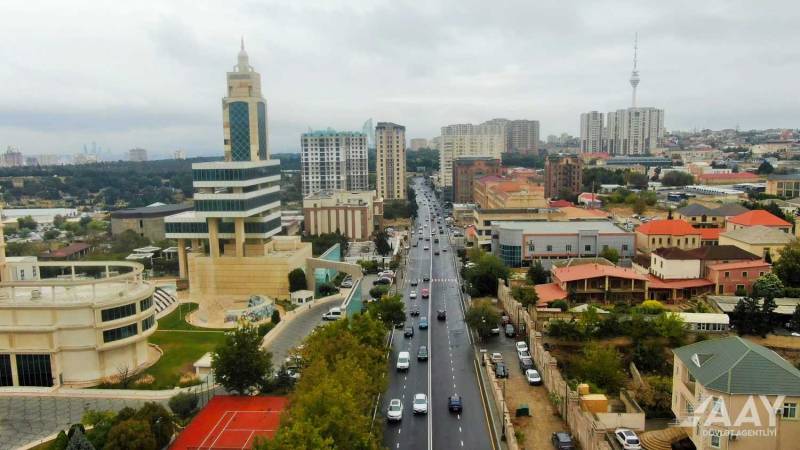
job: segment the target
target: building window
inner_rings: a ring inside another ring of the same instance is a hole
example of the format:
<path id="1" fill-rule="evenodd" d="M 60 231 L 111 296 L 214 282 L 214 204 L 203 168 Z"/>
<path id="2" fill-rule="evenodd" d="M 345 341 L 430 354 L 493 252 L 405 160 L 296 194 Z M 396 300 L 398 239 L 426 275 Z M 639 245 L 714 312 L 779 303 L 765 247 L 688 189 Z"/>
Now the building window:
<path id="1" fill-rule="evenodd" d="M 249 105 L 245 102 L 232 102 L 229 106 L 229 118 L 232 159 L 235 161 L 248 161 L 251 159 L 250 154 L 250 134 Z"/>
<path id="2" fill-rule="evenodd" d="M 745 285 L 741 284 L 737 284 L 736 287 L 736 291 L 744 291 L 745 289 Z"/>
<path id="3" fill-rule="evenodd" d="M 548 252 L 552 252 L 552 245 L 547 245 L 546 247 L 546 251 Z"/>
<path id="4" fill-rule="evenodd" d="M 136 313 L 136 304 L 134 303 L 129 304 L 107 309 L 101 310 L 101 319 L 103 322 L 115 320 L 137 314 Z"/>
<path id="5" fill-rule="evenodd" d="M 713 405 L 712 411 L 714 414 L 718 414 L 721 412 L 723 405 L 723 401 L 721 398 L 713 397 L 712 401 L 712 405 Z"/>
<path id="6" fill-rule="evenodd" d="M 135 336 L 137 333 L 137 325 L 138 324 L 135 323 L 122 327 L 106 330 L 103 331 L 104 342 L 107 343 L 127 338 L 128 337 Z"/>
<path id="7" fill-rule="evenodd" d="M 567 252 L 571 252 L 572 251 L 572 247 L 569 243 L 567 246 L 566 244 L 566 250 Z"/>
<path id="8" fill-rule="evenodd" d="M 623 244 L 622 247 L 621 246 L 623 252 L 627 252 L 628 250 L 628 246 L 627 244 Z"/>
<path id="9" fill-rule="evenodd" d="M 152 315 L 142 321 L 142 331 L 148 330 L 149 329 L 155 324 L 155 315 Z"/>
<path id="10" fill-rule="evenodd" d="M 717 430 L 710 430 L 709 435 L 710 433 L 710 443 L 711 447 L 716 448 L 720 448 L 721 446 L 721 435 L 719 431 Z"/>
<path id="11" fill-rule="evenodd" d="M 730 276 L 730 272 L 726 272 L 728 271 L 724 272 L 724 276 L 725 278 L 729 278 Z"/>
<path id="12" fill-rule="evenodd" d="M 0 355 L 0 386 L 12 386 L 13 384 L 11 364 L 11 358 L 9 354 Z"/>
<path id="13" fill-rule="evenodd" d="M 797 419 L 797 403 L 790 403 L 788 402 L 783 404 L 783 408 L 782 417 L 784 418 Z"/>
<path id="14" fill-rule="evenodd" d="M 145 299 L 140 301 L 140 312 L 146 311 L 148 309 L 152 307 L 153 301 L 152 297 L 149 297 Z"/>
<path id="15" fill-rule="evenodd" d="M 586 252 L 590 252 L 591 250 L 591 245 L 585 245 L 585 247 L 584 247 Z"/>
<path id="16" fill-rule="evenodd" d="M 742 277 L 746 279 L 748 275 L 748 272 L 742 272 Z"/>
<path id="17" fill-rule="evenodd" d="M 49 354 L 17 354 L 16 358 L 18 381 L 19 386 L 31 386 L 48 387 L 53 386 L 53 380 L 50 356 Z"/>

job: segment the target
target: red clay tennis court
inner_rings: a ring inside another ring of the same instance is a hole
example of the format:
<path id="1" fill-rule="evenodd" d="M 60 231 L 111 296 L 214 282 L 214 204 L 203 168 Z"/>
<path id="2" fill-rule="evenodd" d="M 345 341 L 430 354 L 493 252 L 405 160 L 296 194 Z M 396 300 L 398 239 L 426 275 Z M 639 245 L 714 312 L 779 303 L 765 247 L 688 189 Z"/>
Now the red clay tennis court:
<path id="1" fill-rule="evenodd" d="M 214 450 L 247 449 L 252 448 L 256 436 L 272 437 L 278 429 L 281 414 L 288 400 L 284 397 L 273 397 L 223 396 L 215 396 L 197 415 L 171 446 L 171 450 Z"/>

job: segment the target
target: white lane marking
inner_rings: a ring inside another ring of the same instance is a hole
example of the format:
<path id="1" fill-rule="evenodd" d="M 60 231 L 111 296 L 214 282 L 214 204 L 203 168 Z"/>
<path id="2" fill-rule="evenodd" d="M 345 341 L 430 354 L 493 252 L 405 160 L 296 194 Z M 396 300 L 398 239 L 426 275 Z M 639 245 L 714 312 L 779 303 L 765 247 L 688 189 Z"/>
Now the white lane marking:
<path id="1" fill-rule="evenodd" d="M 463 448 L 464 444 L 463 439 L 461 442 L 461 445 Z"/>
<path id="2" fill-rule="evenodd" d="M 427 446 L 428 450 L 433 450 L 432 432 L 433 428 L 432 421 L 432 414 L 427 414 L 427 432 L 428 444 Z M 433 405 L 432 392 L 432 364 L 428 364 L 428 374 L 427 372 L 428 380 L 428 386 L 427 386 L 429 402 Z M 431 317 L 433 298 L 433 293 L 432 282 L 429 286 L 428 317 Z M 433 253 L 429 254 L 430 259 L 429 274 L 429 278 L 433 279 L 432 275 Z M 426 333 L 427 335 L 428 348 L 432 350 L 431 341 L 431 337 L 432 333 Z M 431 237 L 432 235 L 432 228 L 428 230 Z"/>
<path id="3" fill-rule="evenodd" d="M 399 450 L 400 445 L 401 444 L 397 443 L 396 448 L 398 448 Z"/>
<path id="4" fill-rule="evenodd" d="M 459 427 L 459 431 L 461 434 L 462 430 L 462 428 L 460 425 Z"/>
<path id="5" fill-rule="evenodd" d="M 398 434 L 400 434 L 402 429 L 400 427 L 398 430 Z"/>

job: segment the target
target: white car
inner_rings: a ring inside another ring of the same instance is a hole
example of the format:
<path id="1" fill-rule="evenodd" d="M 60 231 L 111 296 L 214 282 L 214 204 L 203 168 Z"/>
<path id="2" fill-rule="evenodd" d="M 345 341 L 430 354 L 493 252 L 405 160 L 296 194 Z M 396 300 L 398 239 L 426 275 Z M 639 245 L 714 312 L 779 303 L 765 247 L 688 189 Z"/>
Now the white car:
<path id="1" fill-rule="evenodd" d="M 527 344 L 523 341 L 519 341 L 515 343 L 517 352 L 528 352 L 529 349 L 528 348 Z"/>
<path id="2" fill-rule="evenodd" d="M 352 288 L 353 286 L 353 281 L 350 279 L 346 279 L 343 281 L 342 282 L 340 287 L 345 288 Z"/>
<path id="3" fill-rule="evenodd" d="M 493 352 L 490 356 L 492 363 L 496 363 L 503 362 L 503 357 L 501 353 L 499 352 Z"/>
<path id="4" fill-rule="evenodd" d="M 409 298 L 412 299 L 416 299 L 417 297 L 417 292 L 412 290 L 409 294 Z"/>
<path id="5" fill-rule="evenodd" d="M 408 371 L 410 364 L 410 353 L 407 351 L 402 351 L 398 353 L 398 356 L 396 366 L 397 371 Z"/>
<path id="6" fill-rule="evenodd" d="M 392 399 L 390 401 L 387 413 L 387 421 L 402 421 L 402 415 L 403 407 L 401 399 Z"/>
<path id="7" fill-rule="evenodd" d="M 525 371 L 525 376 L 527 380 L 530 385 L 540 385 L 542 384 L 542 380 L 540 375 L 537 370 L 533 369 L 529 369 Z"/>
<path id="8" fill-rule="evenodd" d="M 629 429 L 621 428 L 615 429 L 615 436 L 617 440 L 624 450 L 641 450 L 642 448 L 638 437 L 635 432 Z"/>
<path id="9" fill-rule="evenodd" d="M 428 402 L 426 394 L 422 393 L 417 393 L 419 394 L 415 394 L 413 402 L 413 412 L 416 414 L 427 414 L 428 410 Z"/>
<path id="10" fill-rule="evenodd" d="M 429 246 L 424 246 L 424 250 L 427 250 L 425 251 L 429 250 Z"/>
<path id="11" fill-rule="evenodd" d="M 529 352 L 525 351 L 518 351 L 517 354 L 518 355 L 518 359 L 522 360 L 523 359 L 531 359 L 531 356 Z"/>

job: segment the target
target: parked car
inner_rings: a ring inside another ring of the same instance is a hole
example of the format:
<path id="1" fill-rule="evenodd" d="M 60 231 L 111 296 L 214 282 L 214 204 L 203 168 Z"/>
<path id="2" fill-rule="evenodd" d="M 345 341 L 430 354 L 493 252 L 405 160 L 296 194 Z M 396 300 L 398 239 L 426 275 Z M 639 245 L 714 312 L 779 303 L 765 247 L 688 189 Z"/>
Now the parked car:
<path id="1" fill-rule="evenodd" d="M 515 335 L 515 330 L 513 325 L 509 323 L 505 325 L 505 335 L 508 337 L 514 337 Z"/>
<path id="2" fill-rule="evenodd" d="M 413 337 L 414 333 L 414 328 L 412 327 L 405 327 L 404 330 L 404 337 L 409 337 L 407 338 Z"/>
<path id="3" fill-rule="evenodd" d="M 572 437 L 569 433 L 565 432 L 556 432 L 552 434 L 551 440 L 555 449 L 560 450 L 575 450 L 575 446 Z"/>
<path id="4" fill-rule="evenodd" d="M 417 357 L 418 361 L 427 361 L 428 359 L 428 350 L 426 345 L 422 345 L 418 348 Z"/>
<path id="5" fill-rule="evenodd" d="M 423 279 L 424 282 L 428 282 L 430 281 L 430 277 L 428 276 L 424 276 Z"/>
<path id="6" fill-rule="evenodd" d="M 353 283 L 352 279 L 346 279 L 344 280 L 343 280 L 340 286 L 340 287 L 345 288 L 351 288 L 353 287 Z"/>
<path id="7" fill-rule="evenodd" d="M 438 250 L 434 252 L 435 257 L 436 256 L 439 256 L 440 254 L 440 253 Z"/>
<path id="8" fill-rule="evenodd" d="M 624 450 L 641 450 L 641 444 L 639 439 L 635 432 L 629 429 L 623 428 L 616 429 L 614 434 L 618 443 L 621 445 Z"/>
<path id="9" fill-rule="evenodd" d="M 525 375 L 526 379 L 530 385 L 534 385 L 534 386 L 542 384 L 542 380 L 540 375 L 537 370 L 533 369 L 529 369 L 525 371 Z"/>
<path id="10" fill-rule="evenodd" d="M 429 328 L 428 327 L 428 322 L 427 317 L 423 316 L 421 317 L 420 318 L 418 326 L 420 330 Z"/>
<path id="11" fill-rule="evenodd" d="M 508 378 L 508 372 L 507 368 L 504 363 L 500 362 L 502 363 L 497 363 L 495 366 L 495 373 L 497 378 Z"/>
<path id="12" fill-rule="evenodd" d="M 456 394 L 448 397 L 448 407 L 449 411 L 454 412 L 460 413 L 463 409 L 463 405 L 462 400 L 460 396 Z"/>
<path id="13" fill-rule="evenodd" d="M 388 277 L 381 277 L 374 281 L 373 280 L 373 285 L 389 285 L 392 283 L 392 279 Z"/>
<path id="14" fill-rule="evenodd" d="M 528 350 L 529 350 L 526 342 L 522 341 L 517 341 L 515 345 L 518 352 L 528 352 Z"/>
<path id="15" fill-rule="evenodd" d="M 428 410 L 428 400 L 426 394 L 422 393 L 418 393 L 414 395 L 413 406 L 413 410 L 414 414 L 427 414 Z"/>
<path id="16" fill-rule="evenodd" d="M 493 352 L 490 356 L 491 361 L 494 365 L 498 363 L 503 362 L 503 357 L 501 353 L 499 352 Z"/>
<path id="17" fill-rule="evenodd" d="M 524 374 L 527 370 L 534 369 L 534 366 L 535 367 L 532 359 L 528 357 L 529 358 L 522 358 L 519 360 L 519 364 L 520 368 Z"/>
<path id="18" fill-rule="evenodd" d="M 429 246 L 425 245 L 427 246 L 424 246 L 424 250 L 427 251 L 429 250 Z"/>
<path id="19" fill-rule="evenodd" d="M 498 325 L 492 328 L 491 330 L 491 334 L 494 335 L 499 335 L 500 333 L 500 328 L 501 330 L 499 323 Z"/>
<path id="20" fill-rule="evenodd" d="M 402 401 L 399 399 L 392 399 L 390 401 L 387 413 L 387 421 L 402 421 L 402 409 L 403 411 Z"/>
<path id="21" fill-rule="evenodd" d="M 529 352 L 525 351 L 517 351 L 518 359 L 532 358 Z"/>

